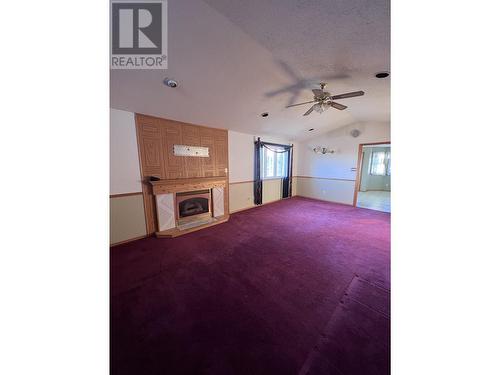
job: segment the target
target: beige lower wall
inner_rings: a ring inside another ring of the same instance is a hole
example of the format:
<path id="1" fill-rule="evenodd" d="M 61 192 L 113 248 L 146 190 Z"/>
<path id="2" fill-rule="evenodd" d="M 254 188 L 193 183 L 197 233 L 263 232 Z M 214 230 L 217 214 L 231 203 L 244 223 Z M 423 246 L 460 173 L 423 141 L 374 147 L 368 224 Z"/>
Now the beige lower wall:
<path id="1" fill-rule="evenodd" d="M 264 204 L 272 202 L 281 199 L 282 195 L 282 179 L 273 179 L 271 180 L 263 180 L 263 190 L 262 203 Z"/>
<path id="2" fill-rule="evenodd" d="M 120 196 L 110 198 L 110 240 L 111 244 L 114 244 L 146 235 L 146 228 L 144 212 L 143 197 L 141 193 L 140 195 Z"/>
<path id="3" fill-rule="evenodd" d="M 253 199 L 253 182 L 243 182 L 239 183 L 229 183 L 229 209 L 230 213 L 242 210 L 254 206 Z"/>
<path id="4" fill-rule="evenodd" d="M 301 177 L 296 177 L 297 183 L 297 189 L 295 189 L 298 195 L 306 197 L 335 202 L 349 204 L 352 206 L 355 188 L 355 181 L 347 180 L 331 179 L 308 177 Z"/>
<path id="5" fill-rule="evenodd" d="M 255 206 L 253 192 L 253 181 L 246 181 L 248 182 L 234 183 L 230 183 L 229 188 L 229 207 L 230 213 L 236 212 L 245 209 L 250 208 Z M 282 182 L 279 178 L 275 180 L 263 180 L 263 196 L 262 203 L 265 204 L 281 199 L 282 187 Z M 292 195 L 297 195 L 297 182 L 295 176 L 292 180 Z"/>

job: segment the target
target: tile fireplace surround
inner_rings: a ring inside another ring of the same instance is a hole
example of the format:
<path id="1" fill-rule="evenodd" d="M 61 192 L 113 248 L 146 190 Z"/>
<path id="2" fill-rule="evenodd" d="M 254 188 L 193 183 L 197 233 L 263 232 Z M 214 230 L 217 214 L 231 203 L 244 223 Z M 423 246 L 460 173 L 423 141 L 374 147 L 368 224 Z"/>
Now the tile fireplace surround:
<path id="1" fill-rule="evenodd" d="M 163 180 L 149 182 L 153 187 L 153 193 L 156 199 L 156 206 L 158 226 L 159 230 L 155 233 L 157 237 L 174 237 L 210 226 L 222 223 L 228 220 L 227 193 L 227 180 L 224 178 L 197 178 L 193 179 Z M 186 193 L 193 192 L 193 197 L 202 190 L 208 191 L 209 201 L 210 206 L 207 213 L 199 220 L 198 226 L 196 219 L 188 221 L 189 223 L 188 229 L 185 229 L 186 225 L 186 220 L 179 220 L 178 205 L 179 199 L 175 196 L 179 193 Z"/>

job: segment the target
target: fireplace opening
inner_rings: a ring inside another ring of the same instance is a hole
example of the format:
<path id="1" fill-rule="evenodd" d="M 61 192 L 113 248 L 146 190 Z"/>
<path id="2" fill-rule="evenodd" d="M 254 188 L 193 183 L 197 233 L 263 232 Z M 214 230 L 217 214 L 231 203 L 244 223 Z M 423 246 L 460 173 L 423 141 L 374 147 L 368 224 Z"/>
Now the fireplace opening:
<path id="1" fill-rule="evenodd" d="M 190 198 L 183 201 L 179 204 L 179 217 L 185 217 L 203 213 L 209 212 L 208 205 L 209 202 L 207 198 L 201 198 L 198 197 L 194 198 Z"/>
<path id="2" fill-rule="evenodd" d="M 178 193 L 176 194 L 177 212 L 177 217 L 180 224 L 189 221 L 201 219 L 207 217 L 211 217 L 211 213 L 210 190 L 202 190 Z"/>

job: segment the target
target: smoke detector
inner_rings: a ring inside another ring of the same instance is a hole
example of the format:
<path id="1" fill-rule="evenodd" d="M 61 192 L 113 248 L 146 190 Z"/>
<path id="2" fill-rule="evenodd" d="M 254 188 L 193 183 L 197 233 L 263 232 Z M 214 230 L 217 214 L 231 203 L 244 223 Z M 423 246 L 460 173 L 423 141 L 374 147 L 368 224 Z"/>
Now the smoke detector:
<path id="1" fill-rule="evenodd" d="M 357 129 L 353 129 L 352 131 L 351 129 L 350 135 L 355 138 L 359 136 L 362 133 Z"/>
<path id="2" fill-rule="evenodd" d="M 165 78 L 163 82 L 166 86 L 173 88 L 176 88 L 178 86 L 178 82 L 172 79 L 166 78 Z"/>

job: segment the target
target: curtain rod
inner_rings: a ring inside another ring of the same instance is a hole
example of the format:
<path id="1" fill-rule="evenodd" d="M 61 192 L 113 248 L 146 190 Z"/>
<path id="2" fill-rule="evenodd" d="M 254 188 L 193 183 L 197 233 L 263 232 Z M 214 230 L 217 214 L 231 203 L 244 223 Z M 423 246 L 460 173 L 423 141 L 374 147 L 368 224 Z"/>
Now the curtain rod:
<path id="1" fill-rule="evenodd" d="M 293 147 L 293 144 L 291 145 L 280 144 L 268 142 L 261 141 L 259 136 L 257 141 L 253 142 L 256 144 L 260 142 L 262 144 L 264 144 L 272 146 L 277 146 L 291 148 Z"/>

